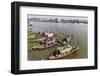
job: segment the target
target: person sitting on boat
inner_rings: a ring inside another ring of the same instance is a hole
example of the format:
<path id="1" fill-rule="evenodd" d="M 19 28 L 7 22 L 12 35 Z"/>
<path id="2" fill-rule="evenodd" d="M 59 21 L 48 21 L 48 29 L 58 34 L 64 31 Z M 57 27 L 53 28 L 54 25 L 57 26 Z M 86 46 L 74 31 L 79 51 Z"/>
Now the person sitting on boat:
<path id="1" fill-rule="evenodd" d="M 53 52 L 53 56 L 57 57 L 60 53 L 61 54 L 60 50 L 58 49 Z"/>

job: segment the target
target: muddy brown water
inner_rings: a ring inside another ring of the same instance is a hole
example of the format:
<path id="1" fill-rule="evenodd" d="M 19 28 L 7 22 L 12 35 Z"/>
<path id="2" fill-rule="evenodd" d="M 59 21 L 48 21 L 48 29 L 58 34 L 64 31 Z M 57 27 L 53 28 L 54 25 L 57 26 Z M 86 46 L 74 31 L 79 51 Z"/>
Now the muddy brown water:
<path id="1" fill-rule="evenodd" d="M 67 56 L 66 56 L 63 58 L 61 59 L 75 59 L 88 58 L 88 40 L 87 42 L 88 38 L 88 33 L 87 35 L 88 29 L 88 24 L 79 23 L 81 24 L 73 23 L 75 24 L 71 23 L 56 23 L 42 22 L 33 22 L 32 25 L 32 31 L 35 32 L 51 31 L 52 31 L 56 33 L 64 33 L 65 35 L 70 34 L 68 35 L 73 35 L 73 39 L 71 40 L 70 45 L 73 45 L 71 46 L 75 45 L 79 46 L 80 49 L 77 51 Z M 52 47 L 47 49 L 41 50 L 32 50 L 28 51 L 28 60 L 42 60 L 40 59 L 46 60 L 58 46 L 54 46 Z"/>

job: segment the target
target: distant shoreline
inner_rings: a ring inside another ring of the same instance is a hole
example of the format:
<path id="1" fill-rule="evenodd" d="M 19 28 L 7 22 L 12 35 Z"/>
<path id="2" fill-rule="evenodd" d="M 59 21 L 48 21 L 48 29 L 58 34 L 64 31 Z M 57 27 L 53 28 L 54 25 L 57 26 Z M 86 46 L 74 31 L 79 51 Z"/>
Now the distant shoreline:
<path id="1" fill-rule="evenodd" d="M 48 19 L 44 19 L 36 18 L 31 18 L 33 19 L 28 19 L 28 23 L 33 22 L 45 22 L 58 23 L 79 23 L 88 24 L 88 21 L 81 20 L 75 19 L 74 20 L 70 19 L 69 20 L 67 19 L 50 19 L 52 18 Z"/>

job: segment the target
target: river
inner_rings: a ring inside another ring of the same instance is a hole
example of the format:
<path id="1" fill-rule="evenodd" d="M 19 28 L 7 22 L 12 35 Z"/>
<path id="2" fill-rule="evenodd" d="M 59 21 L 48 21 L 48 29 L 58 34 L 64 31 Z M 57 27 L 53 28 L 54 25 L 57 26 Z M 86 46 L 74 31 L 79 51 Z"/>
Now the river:
<path id="1" fill-rule="evenodd" d="M 88 38 L 88 24 L 78 23 L 60 23 L 46 22 L 34 22 L 30 23 L 32 24 L 32 31 L 35 32 L 51 31 L 52 31 L 56 33 L 64 33 L 66 35 L 68 34 L 73 35 L 73 38 L 71 42 L 70 41 L 70 45 L 75 45 L 79 46 L 80 49 L 77 51 L 67 56 L 66 56 L 63 58 L 61 59 L 75 59 L 88 58 L 88 40 L 87 42 Z M 50 56 L 50 55 L 53 51 L 53 50 L 57 48 L 57 46 L 56 46 L 43 50 L 32 50 L 28 52 L 28 60 L 39 60 L 43 59 L 44 60 Z"/>

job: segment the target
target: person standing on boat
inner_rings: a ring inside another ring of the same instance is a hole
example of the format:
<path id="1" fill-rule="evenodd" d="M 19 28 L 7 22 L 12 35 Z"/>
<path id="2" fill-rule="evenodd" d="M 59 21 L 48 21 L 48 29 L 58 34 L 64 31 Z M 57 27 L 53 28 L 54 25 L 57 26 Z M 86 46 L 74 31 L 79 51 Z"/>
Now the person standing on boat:
<path id="1" fill-rule="evenodd" d="M 48 40 L 44 39 L 43 44 L 45 48 L 46 46 L 46 41 Z"/>
<path id="2" fill-rule="evenodd" d="M 53 56 L 57 57 L 60 53 L 61 54 L 60 50 L 58 50 L 60 49 L 56 50 L 53 52 Z"/>

